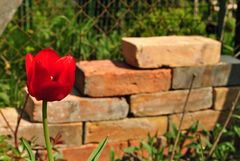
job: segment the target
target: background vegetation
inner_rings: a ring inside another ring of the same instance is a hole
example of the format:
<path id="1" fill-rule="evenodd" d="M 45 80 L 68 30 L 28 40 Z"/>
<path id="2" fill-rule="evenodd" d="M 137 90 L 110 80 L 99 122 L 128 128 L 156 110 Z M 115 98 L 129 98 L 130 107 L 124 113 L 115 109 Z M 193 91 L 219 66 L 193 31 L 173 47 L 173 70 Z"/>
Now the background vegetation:
<path id="1" fill-rule="evenodd" d="M 209 2 L 203 0 L 199 0 L 197 4 L 190 0 L 186 1 L 174 0 L 164 0 L 160 1 L 156 0 L 151 1 L 139 0 L 141 1 L 106 0 L 102 1 L 98 0 L 90 0 L 86 1 L 80 0 L 54 0 L 48 1 L 28 0 L 24 0 L 10 24 L 7 27 L 0 39 L 0 69 L 0 76 L 0 106 L 10 106 L 19 107 L 22 102 L 22 89 L 25 84 L 25 70 L 24 61 L 26 53 L 30 52 L 36 54 L 41 48 L 52 47 L 61 55 L 72 54 L 77 60 L 102 59 L 114 59 L 121 60 L 122 58 L 120 53 L 121 37 L 126 36 L 148 36 L 173 35 L 202 35 L 216 38 L 216 32 L 218 17 L 218 12 L 213 9 Z M 229 10 L 226 21 L 223 54 L 233 54 L 233 46 L 235 22 L 234 19 L 234 10 Z"/>
<path id="2" fill-rule="evenodd" d="M 52 47 L 61 55 L 73 55 L 77 60 L 104 59 L 109 59 L 122 60 L 121 53 L 121 37 L 126 36 L 150 36 L 173 35 L 201 35 L 210 37 L 222 41 L 223 45 L 222 54 L 234 55 L 235 10 L 230 9 L 225 13 L 220 10 L 225 7 L 225 0 L 219 0 L 217 5 L 214 6 L 210 4 L 210 0 L 160 0 L 86 0 L 52 0 L 48 1 L 44 0 L 23 0 L 23 4 L 21 5 L 12 21 L 8 25 L 0 40 L 0 107 L 4 107 L 8 106 L 19 107 L 22 105 L 23 97 L 22 89 L 25 85 L 25 55 L 29 52 L 36 54 L 41 48 Z M 181 132 L 179 141 L 176 150 L 175 160 L 206 160 L 216 138 L 223 129 L 223 135 L 211 157 L 212 160 L 240 160 L 239 152 L 240 148 L 239 144 L 240 136 L 239 115 L 234 115 L 234 119 L 230 127 L 223 127 L 218 124 L 212 132 L 205 130 L 198 132 L 199 124 L 195 123 L 187 132 Z M 135 147 L 131 147 L 125 150 L 125 155 L 119 159 L 114 157 L 114 151 L 110 156 L 111 160 L 122 160 L 126 159 L 145 160 L 163 160 L 169 158 L 172 148 L 177 136 L 178 129 L 173 125 L 171 130 L 165 134 L 169 148 L 167 154 L 162 144 L 158 144 L 158 138 L 154 136 L 149 136 L 148 140 Z M 9 143 L 9 138 L 5 136 L 0 136 L 0 160 L 18 160 L 26 158 L 26 152 L 21 147 L 17 149 Z M 224 25 L 219 22 L 224 16 L 226 20 Z M 223 26 L 224 36 L 219 31 L 220 26 Z M 147 151 L 147 155 L 141 155 L 143 150 Z M 221 6 L 219 11 L 215 8 Z M 186 145 L 185 140 L 190 140 Z M 186 150 L 183 154 L 182 148 Z"/>

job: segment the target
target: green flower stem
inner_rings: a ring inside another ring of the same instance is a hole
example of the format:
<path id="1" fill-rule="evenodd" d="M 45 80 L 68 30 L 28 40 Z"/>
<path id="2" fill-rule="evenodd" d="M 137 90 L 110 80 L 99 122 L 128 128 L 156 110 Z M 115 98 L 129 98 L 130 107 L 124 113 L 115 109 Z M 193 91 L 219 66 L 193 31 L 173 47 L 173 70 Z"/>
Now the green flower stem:
<path id="1" fill-rule="evenodd" d="M 45 142 L 47 150 L 48 156 L 49 161 L 54 161 L 52 151 L 52 146 L 50 140 L 48 127 L 47 114 L 47 101 L 43 101 L 42 104 L 42 112 L 43 126 L 44 134 Z"/>

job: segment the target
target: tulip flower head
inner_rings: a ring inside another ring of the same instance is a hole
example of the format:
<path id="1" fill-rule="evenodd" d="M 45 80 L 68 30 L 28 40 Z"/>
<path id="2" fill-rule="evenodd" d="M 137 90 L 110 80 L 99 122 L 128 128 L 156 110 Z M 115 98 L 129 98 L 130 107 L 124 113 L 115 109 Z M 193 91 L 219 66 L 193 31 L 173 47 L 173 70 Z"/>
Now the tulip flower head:
<path id="1" fill-rule="evenodd" d="M 34 97 L 38 100 L 49 101 L 60 101 L 70 93 L 74 84 L 75 74 L 76 65 L 73 56 L 65 56 L 61 58 L 54 50 L 50 49 L 43 49 L 37 53 L 35 57 L 28 53 L 26 56 L 26 65 L 27 83 L 28 91 L 30 95 Z"/>

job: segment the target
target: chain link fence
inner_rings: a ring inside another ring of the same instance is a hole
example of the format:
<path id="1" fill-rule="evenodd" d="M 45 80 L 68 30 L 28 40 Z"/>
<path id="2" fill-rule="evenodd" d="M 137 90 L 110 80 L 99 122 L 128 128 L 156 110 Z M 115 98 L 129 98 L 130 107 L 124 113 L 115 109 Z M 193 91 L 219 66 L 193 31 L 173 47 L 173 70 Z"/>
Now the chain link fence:
<path id="1" fill-rule="evenodd" d="M 12 88 L 7 88 L 8 92 L 10 96 L 9 103 L 19 100 L 19 91 L 23 87 L 25 78 L 25 70 L 24 61 L 26 53 L 30 52 L 34 54 L 43 48 L 50 47 L 54 49 L 61 55 L 73 55 L 78 60 L 101 59 L 122 59 L 120 52 L 121 37 L 126 36 L 145 36 L 168 35 L 174 34 L 177 35 L 190 35 L 194 34 L 203 35 L 209 35 L 206 32 L 206 22 L 215 17 L 210 1 L 200 0 L 48 0 L 24 0 L 11 22 L 8 25 L 0 39 L 0 73 L 1 77 L 0 84 L 0 94 L 1 92 L 1 82 L 7 83 Z"/>
<path id="2" fill-rule="evenodd" d="M 111 47 L 111 39 L 116 39 L 117 35 L 123 35 L 138 36 L 139 33 L 133 33 L 133 30 L 146 27 L 145 19 L 166 19 L 166 17 L 161 16 L 161 13 L 156 13 L 162 11 L 164 15 L 169 8 L 180 8 L 184 12 L 192 12 L 188 16 L 182 18 L 194 20 L 193 15 L 193 5 L 192 1 L 172 0 L 86 0 L 57 0 L 46 1 L 32 0 L 24 0 L 16 15 L 1 38 L 1 46 L 6 46 L 13 50 L 14 55 L 24 55 L 23 52 L 37 52 L 40 48 L 49 47 L 53 47 L 62 54 L 66 53 L 74 54 L 75 58 L 88 59 L 100 59 L 110 57 L 110 59 L 112 54 L 99 54 L 97 50 L 102 47 L 107 48 L 109 42 Z M 167 16 L 168 21 L 181 18 L 182 17 L 172 17 L 170 13 Z M 101 39 L 105 39 L 106 44 L 100 42 L 95 42 Z M 162 23 L 162 28 L 168 28 L 167 24 Z M 206 2 L 204 5 L 200 5 L 200 7 L 207 7 Z M 180 12 L 178 16 L 184 15 L 185 14 Z M 151 20 L 157 22 L 159 20 Z M 110 38 L 110 42 L 106 41 Z M 153 35 L 156 33 L 149 33 Z"/>

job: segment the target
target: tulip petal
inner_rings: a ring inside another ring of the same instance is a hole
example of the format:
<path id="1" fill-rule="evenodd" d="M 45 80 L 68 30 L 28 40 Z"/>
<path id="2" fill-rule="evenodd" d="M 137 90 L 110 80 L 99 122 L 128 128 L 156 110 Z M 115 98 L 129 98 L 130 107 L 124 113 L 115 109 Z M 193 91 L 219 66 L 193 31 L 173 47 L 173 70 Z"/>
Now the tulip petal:
<path id="1" fill-rule="evenodd" d="M 76 64 L 74 58 L 71 56 L 66 56 L 61 58 L 54 64 L 53 69 L 53 76 L 56 82 L 58 82 L 62 84 L 68 84 L 72 89 L 72 87 L 74 83 L 75 78 L 75 74 Z"/>
<path id="2" fill-rule="evenodd" d="M 29 52 L 26 56 L 26 64 L 25 62 L 26 66 L 26 70 L 27 76 L 31 73 L 29 73 L 31 67 L 32 67 L 33 62 L 34 58 Z"/>
<path id="3" fill-rule="evenodd" d="M 74 83 L 75 71 L 76 65 L 73 57 L 67 56 L 60 58 L 53 50 L 49 49 L 44 49 L 37 54 L 35 58 L 30 54 L 26 54 L 26 61 L 27 83 L 29 94 L 33 96 L 38 100 L 51 101 L 59 101 L 68 95 L 71 91 L 72 87 Z"/>
<path id="4" fill-rule="evenodd" d="M 53 64 L 55 64 L 55 62 L 61 57 L 53 50 L 48 48 L 46 49 L 40 50 L 36 55 L 35 59 L 39 60 L 42 64 L 49 72 L 50 75 L 51 73 L 50 74 L 50 69 L 51 69 Z"/>
<path id="5" fill-rule="evenodd" d="M 29 85 L 32 90 L 33 96 L 34 96 L 39 100 L 43 97 L 41 93 L 42 89 L 47 85 L 45 84 L 50 84 L 51 82 L 51 78 L 48 71 L 47 70 L 40 61 L 36 59 L 33 67 L 32 73 L 32 77 Z"/>
<path id="6" fill-rule="evenodd" d="M 69 93 L 70 93 L 71 89 L 69 91 L 69 86 L 67 85 L 62 84 L 58 82 L 53 82 L 53 81 L 49 83 L 44 83 L 39 94 L 39 97 L 35 97 L 39 100 L 52 101 L 59 101 L 66 97 Z"/>
<path id="7" fill-rule="evenodd" d="M 34 93 L 31 85 L 30 84 L 32 77 L 33 73 L 32 75 L 33 68 L 35 61 L 34 57 L 29 53 L 26 55 L 26 61 L 25 65 L 26 63 L 26 68 L 27 82 L 28 92 L 32 95 L 34 95 Z"/>

